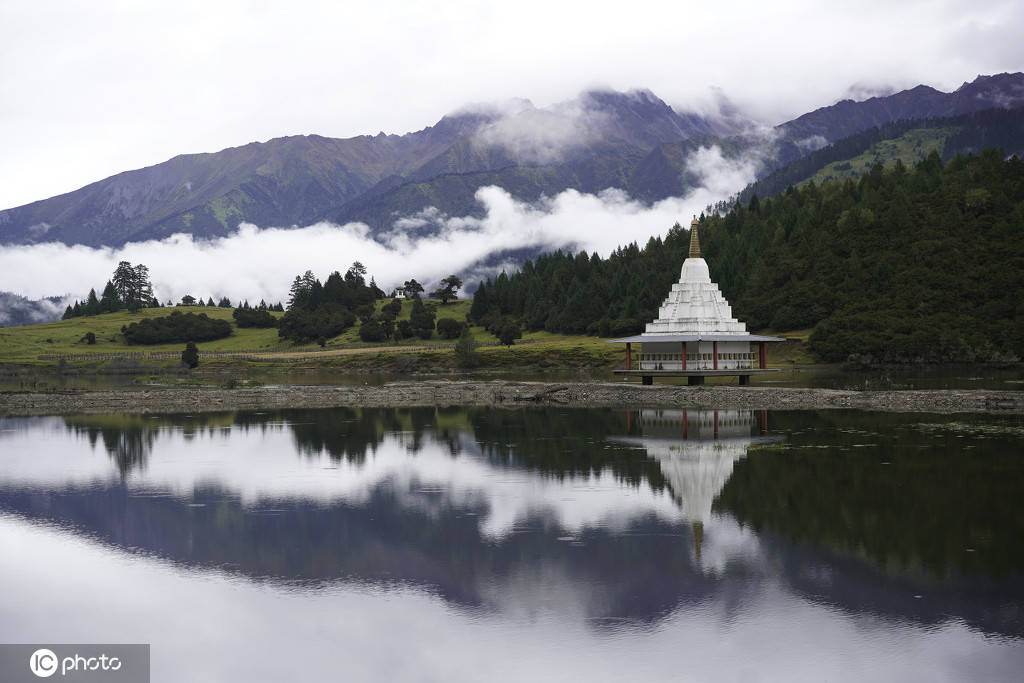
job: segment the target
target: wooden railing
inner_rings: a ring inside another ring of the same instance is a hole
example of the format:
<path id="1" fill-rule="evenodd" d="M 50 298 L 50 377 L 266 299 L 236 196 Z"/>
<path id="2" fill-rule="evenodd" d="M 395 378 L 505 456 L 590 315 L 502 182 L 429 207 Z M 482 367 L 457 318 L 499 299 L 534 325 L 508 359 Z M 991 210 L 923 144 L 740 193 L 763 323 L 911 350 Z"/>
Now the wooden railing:
<path id="1" fill-rule="evenodd" d="M 227 358 L 253 360 L 279 360 L 300 357 L 315 356 L 328 352 L 344 350 L 371 353 L 378 349 L 386 349 L 396 353 L 454 349 L 457 342 L 448 342 L 425 345 L 411 345 L 407 347 L 395 346 L 360 346 L 344 348 L 330 347 L 320 349 L 260 351 L 245 351 L 229 350 L 199 351 L 200 358 Z M 180 359 L 181 351 L 120 351 L 114 352 L 80 353 L 70 354 L 42 354 L 37 356 L 38 360 L 48 361 L 107 360 L 169 360 Z M 476 343 L 477 347 L 493 347 L 502 346 L 501 342 L 492 342 Z M 517 340 L 516 346 L 535 343 L 535 340 Z"/>

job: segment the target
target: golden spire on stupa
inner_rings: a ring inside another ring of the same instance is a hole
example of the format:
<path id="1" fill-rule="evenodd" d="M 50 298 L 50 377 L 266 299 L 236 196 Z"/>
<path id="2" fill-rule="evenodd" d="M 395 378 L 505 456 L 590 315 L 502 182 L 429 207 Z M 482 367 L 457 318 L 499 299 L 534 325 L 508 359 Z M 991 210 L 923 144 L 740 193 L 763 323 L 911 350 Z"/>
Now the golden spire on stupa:
<path id="1" fill-rule="evenodd" d="M 691 223 L 691 227 L 689 253 L 688 258 L 701 258 L 701 254 L 698 233 L 698 222 L 695 215 Z"/>

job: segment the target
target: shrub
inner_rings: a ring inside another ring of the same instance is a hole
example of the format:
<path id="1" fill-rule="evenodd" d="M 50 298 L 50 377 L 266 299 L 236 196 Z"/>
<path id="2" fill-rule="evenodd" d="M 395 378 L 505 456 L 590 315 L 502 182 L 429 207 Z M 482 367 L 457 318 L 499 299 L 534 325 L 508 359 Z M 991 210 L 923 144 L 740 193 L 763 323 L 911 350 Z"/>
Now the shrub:
<path id="1" fill-rule="evenodd" d="M 167 316 L 142 320 L 131 324 L 124 331 L 125 341 L 130 344 L 155 344 L 184 341 L 207 341 L 228 337 L 231 333 L 231 325 L 227 321 L 211 319 L 206 314 L 182 313 L 176 311 Z"/>
<path id="2" fill-rule="evenodd" d="M 522 333 L 518 324 L 510 320 L 508 320 L 502 327 L 497 335 L 500 342 L 507 346 L 513 345 L 515 340 L 522 337 Z"/>
<path id="3" fill-rule="evenodd" d="M 431 338 L 434 330 L 436 313 L 433 305 L 426 305 L 418 298 L 414 300 L 409 320 L 413 334 L 425 340 Z"/>
<path id="4" fill-rule="evenodd" d="M 378 342 L 383 341 L 387 338 L 381 325 L 377 320 L 372 319 L 363 323 L 359 329 L 359 336 L 362 341 L 371 342 Z"/>
<path id="5" fill-rule="evenodd" d="M 278 333 L 279 337 L 298 343 L 313 341 L 321 337 L 328 339 L 336 336 L 353 325 L 357 317 L 350 311 L 339 306 L 331 305 L 322 305 L 314 312 L 294 308 L 288 311 L 280 320 L 278 326 Z"/>
<path id="6" fill-rule="evenodd" d="M 268 328 L 275 327 L 279 324 L 277 318 L 264 309 L 252 309 L 236 308 L 232 315 L 239 328 Z"/>
<path id="7" fill-rule="evenodd" d="M 437 321 L 436 328 L 439 335 L 444 339 L 455 339 L 459 337 L 466 325 L 450 318 L 443 318 Z"/>

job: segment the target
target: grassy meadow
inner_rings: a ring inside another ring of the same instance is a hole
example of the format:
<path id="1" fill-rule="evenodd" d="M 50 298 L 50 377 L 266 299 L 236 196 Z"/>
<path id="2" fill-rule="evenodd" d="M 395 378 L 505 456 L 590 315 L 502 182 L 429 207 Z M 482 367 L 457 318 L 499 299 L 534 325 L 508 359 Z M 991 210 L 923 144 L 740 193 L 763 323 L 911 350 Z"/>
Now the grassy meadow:
<path id="1" fill-rule="evenodd" d="M 120 312 L 21 327 L 0 328 L 0 363 L 42 367 L 58 365 L 62 356 L 74 367 L 100 369 L 112 354 L 123 354 L 180 353 L 185 344 L 133 345 L 125 342 L 120 328 L 143 319 L 168 315 L 174 311 L 201 313 L 233 323 L 233 333 L 226 338 L 198 344 L 201 356 L 205 352 L 257 354 L 261 369 L 306 370 L 317 368 L 342 371 L 368 370 L 402 373 L 435 369 L 456 369 L 452 340 L 443 340 L 436 335 L 431 340 L 411 339 L 370 344 L 359 339 L 357 325 L 328 341 L 322 350 L 317 344 L 294 345 L 278 337 L 276 328 L 237 328 L 232 317 L 233 308 L 197 307 L 143 309 L 136 313 Z M 497 345 L 497 339 L 481 327 L 472 325 L 471 332 L 479 345 L 480 369 L 611 368 L 624 365 L 624 348 L 595 337 L 526 331 L 512 348 Z M 773 346 L 770 356 L 773 365 L 812 364 L 803 343 L 809 330 L 779 335 L 801 340 Z M 460 300 L 437 306 L 437 319 L 449 318 L 464 322 L 472 301 Z M 247 360 L 209 355 L 201 362 L 201 369 L 245 370 Z M 409 319 L 412 303 L 405 300 L 398 319 Z M 178 362 L 174 358 L 161 360 L 155 364 L 170 368 Z M 88 331 L 96 334 L 96 344 L 90 345 L 83 340 Z M 378 307 L 389 301 L 380 300 Z"/>

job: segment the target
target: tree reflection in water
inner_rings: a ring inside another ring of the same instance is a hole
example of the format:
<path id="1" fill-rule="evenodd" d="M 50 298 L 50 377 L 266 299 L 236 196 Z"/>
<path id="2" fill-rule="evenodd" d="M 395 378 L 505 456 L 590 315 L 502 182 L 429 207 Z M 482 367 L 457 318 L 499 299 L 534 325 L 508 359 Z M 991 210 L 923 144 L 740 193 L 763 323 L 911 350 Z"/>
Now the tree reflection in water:
<path id="1" fill-rule="evenodd" d="M 299 458 L 312 462 L 322 457 L 363 469 L 374 459 L 441 451 L 450 455 L 454 468 L 482 468 L 481 497 L 457 497 L 444 487 L 406 492 L 383 480 L 370 484 L 365 497 L 322 500 L 298 495 L 243 501 L 231 480 L 198 482 L 186 495 L 136 495 L 129 486 L 0 484 L 0 508 L 22 516 L 63 523 L 121 548 L 141 549 L 190 567 L 218 567 L 250 576 L 314 586 L 326 581 L 394 582 L 425 587 L 461 605 L 487 606 L 495 599 L 494 587 L 541 572 L 587 587 L 589 616 L 653 621 L 675 609 L 726 594 L 738 602 L 775 574 L 795 593 L 848 610 L 936 624 L 953 616 L 990 633 L 1024 636 L 1024 556 L 1018 543 L 1024 522 L 1014 509 L 1024 490 L 1016 422 L 841 412 L 763 414 L 733 411 L 700 411 L 453 408 L 343 409 L 187 415 L 73 417 L 65 420 L 68 429 L 109 453 L 122 480 L 146 479 L 147 461 L 165 438 L 179 435 L 201 445 L 220 438 L 229 447 L 233 433 L 290 434 Z M 674 518 L 636 511 L 616 525 L 591 522 L 569 531 L 545 507 L 532 508 L 497 537 L 481 526 L 504 475 L 564 485 L 568 507 L 587 482 L 610 474 L 624 490 L 671 498 L 679 514 Z M 736 533 L 744 546 L 711 569 L 701 564 L 701 546 Z M 927 591 L 929 601 L 913 599 Z"/>

